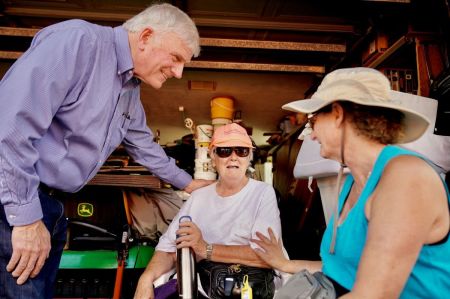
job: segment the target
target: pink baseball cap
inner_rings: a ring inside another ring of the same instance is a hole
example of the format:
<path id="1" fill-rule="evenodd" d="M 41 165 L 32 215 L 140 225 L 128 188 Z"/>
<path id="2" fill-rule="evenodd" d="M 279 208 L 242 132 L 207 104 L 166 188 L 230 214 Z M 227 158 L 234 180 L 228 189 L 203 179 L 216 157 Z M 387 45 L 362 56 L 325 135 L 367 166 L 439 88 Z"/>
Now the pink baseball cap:
<path id="1" fill-rule="evenodd" d="M 243 147 L 254 148 L 252 142 L 245 129 L 241 126 L 235 123 L 231 123 L 220 127 L 215 130 L 209 147 Z"/>

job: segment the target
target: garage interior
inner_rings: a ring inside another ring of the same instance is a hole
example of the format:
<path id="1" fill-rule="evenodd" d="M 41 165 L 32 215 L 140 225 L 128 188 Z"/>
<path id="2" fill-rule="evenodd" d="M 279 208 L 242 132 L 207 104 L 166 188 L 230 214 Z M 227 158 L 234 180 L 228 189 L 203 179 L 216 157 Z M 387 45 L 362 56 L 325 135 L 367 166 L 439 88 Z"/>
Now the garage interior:
<path id="1" fill-rule="evenodd" d="M 229 1 L 182 0 L 169 2 L 179 7 L 192 17 L 197 25 L 201 36 L 201 55 L 187 65 L 182 80 L 170 80 L 163 89 L 157 91 L 142 85 L 142 98 L 147 114 L 149 125 L 154 132 L 160 129 L 160 144 L 167 144 L 190 132 L 184 125 L 180 106 L 184 108 L 184 116 L 191 118 L 197 124 L 210 123 L 210 100 L 216 96 L 232 96 L 235 100 L 235 110 L 241 111 L 241 118 L 246 125 L 253 128 L 253 138 L 258 145 L 263 145 L 267 139 L 262 133 L 277 131 L 279 123 L 287 113 L 280 109 L 283 104 L 311 93 L 324 74 L 334 69 L 354 65 L 363 65 L 362 54 L 378 34 L 389 40 L 383 47 L 394 45 L 402 36 L 406 39 L 405 43 L 413 47 L 417 36 L 442 41 L 448 23 L 448 5 L 443 1 L 346 1 L 342 3 L 325 0 L 311 1 L 265 0 Z M 21 1 L 3 0 L 0 5 L 0 58 L 2 62 L 1 71 L 5 72 L 9 65 L 27 49 L 32 37 L 39 28 L 67 19 L 78 18 L 104 25 L 117 26 L 146 7 L 150 1 L 90 1 L 86 0 L 48 1 Z M 397 58 L 401 57 L 407 65 L 415 65 L 414 51 L 409 51 L 408 57 L 396 52 Z"/>

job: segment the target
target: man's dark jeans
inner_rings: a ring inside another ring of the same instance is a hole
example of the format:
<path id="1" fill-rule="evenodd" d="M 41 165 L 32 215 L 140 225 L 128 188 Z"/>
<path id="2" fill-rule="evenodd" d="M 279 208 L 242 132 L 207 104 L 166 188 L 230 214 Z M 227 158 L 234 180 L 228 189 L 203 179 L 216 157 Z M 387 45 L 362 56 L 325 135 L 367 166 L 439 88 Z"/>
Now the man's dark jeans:
<path id="1" fill-rule="evenodd" d="M 0 299 L 8 298 L 9 299 L 24 299 L 47 298 L 52 298 L 53 289 L 63 249 L 66 239 L 67 221 L 64 215 L 64 211 L 62 203 L 53 197 L 43 192 L 39 191 L 39 195 L 44 216 L 42 220 L 51 234 L 51 249 L 50 254 L 38 276 L 28 279 L 25 284 L 18 286 L 15 279 L 11 274 L 5 270 L 12 254 L 11 235 L 12 229 L 6 220 L 4 209 L 0 205 Z"/>

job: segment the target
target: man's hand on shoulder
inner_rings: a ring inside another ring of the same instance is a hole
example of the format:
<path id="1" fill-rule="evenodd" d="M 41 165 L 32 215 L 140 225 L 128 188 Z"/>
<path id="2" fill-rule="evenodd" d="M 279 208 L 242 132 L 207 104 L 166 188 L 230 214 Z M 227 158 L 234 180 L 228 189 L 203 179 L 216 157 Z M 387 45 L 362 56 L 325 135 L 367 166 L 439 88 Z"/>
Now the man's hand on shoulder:
<path id="1" fill-rule="evenodd" d="M 47 258 L 48 258 L 51 247 L 51 241 L 50 234 L 43 222 L 40 220 L 31 224 L 22 226 L 15 226 L 12 231 L 11 242 L 13 251 L 12 256 L 6 268 L 8 272 L 12 272 L 12 277 L 18 277 L 17 282 L 20 285 L 26 282 L 27 278 L 37 276 L 41 270 Z"/>
<path id="2" fill-rule="evenodd" d="M 184 189 L 185 192 L 191 193 L 195 190 L 199 188 L 207 186 L 215 182 L 215 180 L 209 180 L 197 179 L 193 179 Z"/>

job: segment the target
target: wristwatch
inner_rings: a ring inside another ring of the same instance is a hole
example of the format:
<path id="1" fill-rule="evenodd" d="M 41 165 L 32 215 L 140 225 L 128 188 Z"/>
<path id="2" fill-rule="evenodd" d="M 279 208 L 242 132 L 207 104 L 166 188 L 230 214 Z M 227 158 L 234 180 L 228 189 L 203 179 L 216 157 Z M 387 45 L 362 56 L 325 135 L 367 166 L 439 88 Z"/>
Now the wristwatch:
<path id="1" fill-rule="evenodd" d="M 206 247 L 206 258 L 207 260 L 211 260 L 212 253 L 213 249 L 213 245 L 211 244 L 207 244 Z"/>

